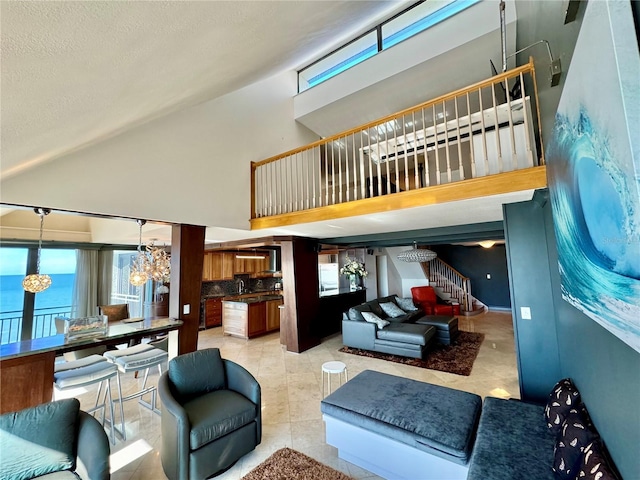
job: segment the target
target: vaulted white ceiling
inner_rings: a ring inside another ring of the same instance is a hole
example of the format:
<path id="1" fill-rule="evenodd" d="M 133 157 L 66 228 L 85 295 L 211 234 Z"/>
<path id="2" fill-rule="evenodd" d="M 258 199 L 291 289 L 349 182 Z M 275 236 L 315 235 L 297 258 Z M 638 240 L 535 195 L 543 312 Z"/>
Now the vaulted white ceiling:
<path id="1" fill-rule="evenodd" d="M 181 108 L 218 97 L 280 72 L 297 68 L 405 5 L 405 1 L 160 1 L 124 2 L 107 0 L 76 2 L 1 2 L 2 50 L 1 80 L 2 136 L 0 173 L 5 178 L 26 169 L 103 140 L 135 126 Z"/>

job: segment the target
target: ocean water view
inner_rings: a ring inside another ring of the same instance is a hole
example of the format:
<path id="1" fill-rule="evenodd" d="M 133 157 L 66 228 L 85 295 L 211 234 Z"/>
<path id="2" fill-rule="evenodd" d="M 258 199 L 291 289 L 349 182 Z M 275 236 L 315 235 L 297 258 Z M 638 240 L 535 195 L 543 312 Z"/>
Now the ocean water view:
<path id="1" fill-rule="evenodd" d="M 71 307 L 75 274 L 51 274 L 52 283 L 50 287 L 44 291 L 36 294 L 35 298 L 33 327 L 32 334 L 34 338 L 51 335 L 56 333 L 54 320 L 55 316 L 70 313 Z M 0 275 L 0 344 L 4 344 L 19 341 L 22 329 L 22 321 L 24 294 L 22 283 L 24 275 Z"/>
<path id="2" fill-rule="evenodd" d="M 47 308 L 68 307 L 72 304 L 73 287 L 75 276 L 74 272 L 70 274 L 51 274 L 52 285 L 46 290 L 35 295 L 35 310 Z M 23 307 L 24 295 L 24 290 L 22 286 L 22 281 L 25 275 L 0 275 L 0 318 L 12 317 L 21 315 Z"/>

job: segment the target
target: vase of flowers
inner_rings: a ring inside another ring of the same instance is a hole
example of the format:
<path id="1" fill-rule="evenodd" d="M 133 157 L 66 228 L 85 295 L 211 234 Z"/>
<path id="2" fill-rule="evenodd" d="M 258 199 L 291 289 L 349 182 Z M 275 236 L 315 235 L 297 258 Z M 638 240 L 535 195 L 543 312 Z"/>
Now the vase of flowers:
<path id="1" fill-rule="evenodd" d="M 346 263 L 340 270 L 340 274 L 347 276 L 350 280 L 350 290 L 356 290 L 364 288 L 362 284 L 362 279 L 368 275 L 368 274 L 363 263 L 358 261 L 354 259 L 352 260 L 348 257 L 346 257 Z"/>

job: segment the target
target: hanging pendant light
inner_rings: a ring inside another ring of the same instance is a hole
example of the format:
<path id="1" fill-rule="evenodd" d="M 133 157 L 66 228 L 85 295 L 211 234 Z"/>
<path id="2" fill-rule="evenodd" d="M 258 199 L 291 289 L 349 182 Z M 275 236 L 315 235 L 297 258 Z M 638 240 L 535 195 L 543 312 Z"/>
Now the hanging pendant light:
<path id="1" fill-rule="evenodd" d="M 170 257 L 163 248 L 157 247 L 153 245 L 153 241 L 146 247 L 149 258 L 150 269 L 148 273 L 151 278 L 155 281 L 164 283 L 169 281 L 171 269 Z"/>
<path id="2" fill-rule="evenodd" d="M 50 213 L 50 209 L 42 208 L 33 209 L 40 218 L 39 245 L 38 246 L 36 266 L 36 273 L 27 275 L 23 280 L 22 284 L 25 291 L 33 293 L 38 293 L 44 291 L 50 286 L 52 282 L 49 275 L 39 273 L 40 267 L 40 262 L 43 228 L 44 217 Z"/>
<path id="3" fill-rule="evenodd" d="M 425 249 L 418 249 L 415 241 L 412 249 L 404 251 L 397 255 L 398 260 L 409 262 L 428 262 L 436 258 L 437 254 L 431 250 Z"/>
<path id="4" fill-rule="evenodd" d="M 142 227 L 147 221 L 139 219 L 137 222 L 139 226 L 139 236 L 138 253 L 134 260 L 130 271 L 129 282 L 135 286 L 141 286 L 145 284 L 149 277 L 148 273 L 151 269 L 147 255 L 142 249 Z"/>

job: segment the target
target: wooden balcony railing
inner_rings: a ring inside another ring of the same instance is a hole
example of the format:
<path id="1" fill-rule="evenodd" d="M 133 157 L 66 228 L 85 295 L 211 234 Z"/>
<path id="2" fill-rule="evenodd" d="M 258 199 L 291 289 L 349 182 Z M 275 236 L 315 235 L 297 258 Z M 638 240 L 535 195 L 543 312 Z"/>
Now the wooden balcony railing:
<path id="1" fill-rule="evenodd" d="M 475 84 L 381 119 L 259 162 L 251 162 L 252 197 L 251 201 L 252 219 L 290 213 L 386 195 L 538 166 L 544 163 L 534 66 L 532 60 L 527 64 Z M 536 148 L 536 132 L 540 141 L 540 157 Z M 526 91 L 525 85 L 532 85 L 531 92 Z"/>

